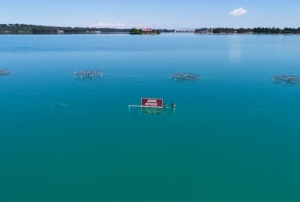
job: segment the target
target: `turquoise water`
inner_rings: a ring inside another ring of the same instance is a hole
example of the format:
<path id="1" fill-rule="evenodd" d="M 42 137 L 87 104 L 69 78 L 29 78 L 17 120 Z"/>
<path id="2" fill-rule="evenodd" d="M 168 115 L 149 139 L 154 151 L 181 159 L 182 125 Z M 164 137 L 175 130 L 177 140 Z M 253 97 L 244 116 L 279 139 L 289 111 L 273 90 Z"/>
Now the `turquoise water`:
<path id="1" fill-rule="evenodd" d="M 151 202 L 168 201 L 300 201 L 300 195 L 300 126 L 299 109 L 300 86 L 281 85 L 272 83 L 272 76 L 277 74 L 300 75 L 300 36 L 252 35 L 215 35 L 166 34 L 158 36 L 101 35 L 8 36 L 0 36 L 0 67 L 12 70 L 13 74 L 0 77 L 0 202 L 57 201 L 147 201 Z M 139 104 L 141 97 L 163 98 L 169 105 L 173 102 L 177 105 L 176 112 L 166 108 L 160 116 L 142 114 L 139 108 L 128 109 L 128 104 Z M 102 80 L 74 80 L 73 72 L 85 69 L 97 69 L 105 72 Z M 169 75 L 178 72 L 191 72 L 203 76 L 199 82 L 175 82 L 170 80 Z"/>

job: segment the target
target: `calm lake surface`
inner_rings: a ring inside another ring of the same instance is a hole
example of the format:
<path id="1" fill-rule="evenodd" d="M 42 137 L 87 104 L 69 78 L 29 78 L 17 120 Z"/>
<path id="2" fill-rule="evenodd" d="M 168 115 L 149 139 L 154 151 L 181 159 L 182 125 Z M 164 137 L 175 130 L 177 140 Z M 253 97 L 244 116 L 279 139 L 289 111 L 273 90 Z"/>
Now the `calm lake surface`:
<path id="1" fill-rule="evenodd" d="M 0 77 L 0 202 L 42 202 L 90 201 L 169 202 L 228 201 L 233 202 L 250 201 L 300 201 L 300 86 L 276 84 L 271 80 L 273 75 L 283 74 L 300 76 L 300 36 L 292 35 L 217 35 L 163 34 L 158 36 L 102 35 L 0 36 L 0 68 L 11 69 L 12 75 Z M 170 109 L 164 110 L 162 115 L 142 114 L 139 108 L 128 109 L 129 104 L 140 104 L 141 97 L 163 98 L 167 104 L 176 103 L 177 107 L 175 112 Z M 75 71 L 87 69 L 103 70 L 103 79 L 75 80 L 73 75 Z M 191 72 L 203 76 L 199 82 L 177 82 L 170 80 L 170 73 Z"/>

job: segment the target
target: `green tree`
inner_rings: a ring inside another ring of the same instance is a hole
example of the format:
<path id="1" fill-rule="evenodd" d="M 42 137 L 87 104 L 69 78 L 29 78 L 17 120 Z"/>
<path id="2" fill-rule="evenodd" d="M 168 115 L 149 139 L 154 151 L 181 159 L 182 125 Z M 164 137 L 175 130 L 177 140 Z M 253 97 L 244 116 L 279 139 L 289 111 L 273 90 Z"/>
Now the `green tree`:
<path id="1" fill-rule="evenodd" d="M 133 28 L 129 30 L 131 31 L 128 33 L 133 34 L 141 34 L 142 32 L 142 30 L 140 29 Z"/>

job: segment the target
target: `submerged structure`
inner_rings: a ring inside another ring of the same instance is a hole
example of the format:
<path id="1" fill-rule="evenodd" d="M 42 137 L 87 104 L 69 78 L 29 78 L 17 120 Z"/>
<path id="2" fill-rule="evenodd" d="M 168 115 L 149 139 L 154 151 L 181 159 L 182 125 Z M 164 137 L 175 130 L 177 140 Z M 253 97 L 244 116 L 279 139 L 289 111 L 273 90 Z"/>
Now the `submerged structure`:
<path id="1" fill-rule="evenodd" d="M 0 69 L 0 75 L 7 75 L 11 74 L 11 71 L 7 69 Z"/>
<path id="2" fill-rule="evenodd" d="M 144 114 L 158 115 L 162 115 L 163 113 L 163 99 L 159 98 L 141 98 L 141 105 L 128 105 L 128 108 L 134 107 L 141 108 L 141 113 Z M 164 107 L 165 109 L 168 107 Z"/>
<path id="3" fill-rule="evenodd" d="M 83 71 L 79 71 L 74 73 L 74 78 L 77 79 L 89 79 L 98 78 L 102 78 L 103 74 L 103 72 L 102 71 L 94 70 L 87 70 Z"/>
<path id="4" fill-rule="evenodd" d="M 273 81 L 277 83 L 281 83 L 288 84 L 298 85 L 300 82 L 300 77 L 293 76 L 281 75 L 275 75 L 277 76 L 273 76 Z"/>
<path id="5" fill-rule="evenodd" d="M 200 80 L 200 76 L 196 74 L 188 73 L 175 73 L 177 74 L 173 74 L 169 77 L 173 80 L 178 81 L 198 81 Z"/>

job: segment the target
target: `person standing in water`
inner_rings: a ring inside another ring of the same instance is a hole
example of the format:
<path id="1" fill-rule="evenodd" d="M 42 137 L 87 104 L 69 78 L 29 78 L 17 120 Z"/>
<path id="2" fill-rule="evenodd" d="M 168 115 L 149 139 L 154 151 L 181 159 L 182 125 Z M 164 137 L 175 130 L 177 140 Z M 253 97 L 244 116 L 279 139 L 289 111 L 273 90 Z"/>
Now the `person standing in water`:
<path id="1" fill-rule="evenodd" d="M 171 107 L 172 105 L 172 113 L 175 113 L 176 104 L 174 103 L 172 103 Z"/>

